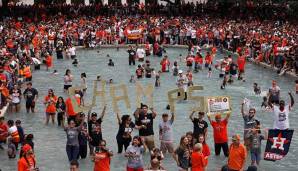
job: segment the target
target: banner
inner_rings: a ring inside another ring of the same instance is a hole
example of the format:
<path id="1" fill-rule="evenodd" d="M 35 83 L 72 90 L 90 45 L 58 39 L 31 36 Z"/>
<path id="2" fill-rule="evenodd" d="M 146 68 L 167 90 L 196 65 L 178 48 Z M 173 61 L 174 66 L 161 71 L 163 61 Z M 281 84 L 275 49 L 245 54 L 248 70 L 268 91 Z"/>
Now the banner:
<path id="1" fill-rule="evenodd" d="M 138 30 L 128 30 L 127 33 L 128 33 L 127 38 L 131 40 L 136 40 L 142 38 L 143 34 L 142 36 L 142 30 L 140 29 L 136 29 Z"/>
<path id="2" fill-rule="evenodd" d="M 207 113 L 212 114 L 214 114 L 221 113 L 221 114 L 230 112 L 231 111 L 230 102 L 230 97 L 226 96 L 214 96 L 212 97 L 206 97 L 207 101 Z"/>
<path id="3" fill-rule="evenodd" d="M 280 160 L 284 158 L 287 154 L 289 150 L 294 130 L 284 130 L 270 129 L 268 132 L 268 137 L 266 147 L 264 154 L 264 160 L 273 161 Z"/>

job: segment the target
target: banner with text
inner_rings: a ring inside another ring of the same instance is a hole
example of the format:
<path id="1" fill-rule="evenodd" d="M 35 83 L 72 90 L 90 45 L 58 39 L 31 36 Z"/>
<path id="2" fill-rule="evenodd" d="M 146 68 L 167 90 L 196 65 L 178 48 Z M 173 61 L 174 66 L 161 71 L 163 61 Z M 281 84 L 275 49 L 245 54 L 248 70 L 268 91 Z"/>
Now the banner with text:
<path id="1" fill-rule="evenodd" d="M 284 130 L 270 129 L 268 132 L 268 137 L 265 151 L 264 156 L 264 160 L 274 161 L 283 159 L 287 154 L 289 150 L 294 130 Z"/>

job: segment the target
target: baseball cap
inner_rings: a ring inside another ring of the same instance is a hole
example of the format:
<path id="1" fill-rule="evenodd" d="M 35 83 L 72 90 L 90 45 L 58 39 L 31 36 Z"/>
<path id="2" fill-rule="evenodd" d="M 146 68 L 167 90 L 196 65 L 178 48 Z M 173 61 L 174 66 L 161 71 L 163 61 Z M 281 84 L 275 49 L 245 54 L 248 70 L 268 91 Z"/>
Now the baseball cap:
<path id="1" fill-rule="evenodd" d="M 232 140 L 240 140 L 240 136 L 241 135 L 237 134 L 233 136 L 232 135 Z"/>
<path id="2" fill-rule="evenodd" d="M 178 73 L 181 74 L 184 72 L 181 70 L 179 70 Z"/>

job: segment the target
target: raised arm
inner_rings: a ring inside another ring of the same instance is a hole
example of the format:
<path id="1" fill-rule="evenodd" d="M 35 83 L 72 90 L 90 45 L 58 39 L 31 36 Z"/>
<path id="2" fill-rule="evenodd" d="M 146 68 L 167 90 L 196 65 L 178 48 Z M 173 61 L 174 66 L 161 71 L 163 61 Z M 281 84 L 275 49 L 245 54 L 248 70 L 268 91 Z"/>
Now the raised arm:
<path id="1" fill-rule="evenodd" d="M 243 117 L 246 115 L 244 111 L 244 103 L 242 103 L 241 106 L 241 113 Z"/>
<path id="2" fill-rule="evenodd" d="M 150 108 L 150 109 L 152 112 L 153 119 L 154 118 L 158 115 L 157 114 L 153 107 Z"/>
<path id="3" fill-rule="evenodd" d="M 226 118 L 224 118 L 228 121 L 230 117 L 231 112 L 230 112 L 226 114 Z"/>
<path id="4" fill-rule="evenodd" d="M 134 113 L 133 116 L 134 114 L 135 119 L 138 119 L 139 118 L 140 108 L 137 108 Z"/>
<path id="5" fill-rule="evenodd" d="M 121 124 L 121 121 L 119 113 L 117 112 L 116 114 L 118 123 Z"/>
<path id="6" fill-rule="evenodd" d="M 291 93 L 292 92 L 287 93 L 289 94 L 291 102 L 290 101 L 290 106 L 291 108 L 294 104 L 294 99 Z"/>
<path id="7" fill-rule="evenodd" d="M 207 117 L 211 125 L 212 121 L 211 117 L 209 113 L 207 113 Z"/>
<path id="8" fill-rule="evenodd" d="M 106 103 L 102 111 L 100 118 L 103 119 L 104 116 L 106 112 L 106 108 L 107 106 Z"/>
<path id="9" fill-rule="evenodd" d="M 190 115 L 189 114 L 189 118 L 192 122 L 194 120 L 193 116 L 195 112 L 196 111 L 192 111 Z"/>
<path id="10" fill-rule="evenodd" d="M 175 119 L 175 113 L 173 111 L 171 114 L 171 122 L 173 123 Z"/>

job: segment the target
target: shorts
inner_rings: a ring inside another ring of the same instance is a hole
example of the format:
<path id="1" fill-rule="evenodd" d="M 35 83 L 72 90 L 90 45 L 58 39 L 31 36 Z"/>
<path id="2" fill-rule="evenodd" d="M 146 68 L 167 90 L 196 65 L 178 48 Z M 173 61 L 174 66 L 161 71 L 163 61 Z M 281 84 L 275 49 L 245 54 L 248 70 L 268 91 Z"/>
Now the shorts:
<path id="1" fill-rule="evenodd" d="M 154 135 L 150 135 L 148 136 L 140 136 L 143 138 L 144 142 L 149 149 L 151 150 L 155 147 L 154 140 Z"/>
<path id="2" fill-rule="evenodd" d="M 142 168 L 131 168 L 127 166 L 127 171 L 144 171 L 144 169 Z"/>
<path id="3" fill-rule="evenodd" d="M 30 101 L 26 101 L 26 107 L 27 109 L 32 108 L 36 107 L 35 106 L 35 102 Z"/>
<path id="4" fill-rule="evenodd" d="M 46 112 L 47 117 L 48 116 L 55 115 L 57 113 L 52 113 Z"/>
<path id="5" fill-rule="evenodd" d="M 25 78 L 25 81 L 30 82 L 32 81 L 32 76 L 30 77 Z"/>
<path id="6" fill-rule="evenodd" d="M 75 59 L 76 57 L 76 55 L 71 55 L 71 59 Z"/>
<path id="7" fill-rule="evenodd" d="M 174 149 L 173 142 L 169 142 L 161 141 L 160 148 L 160 150 L 164 153 L 166 153 L 168 150 L 169 153 L 173 153 L 174 151 Z"/>
<path id="8" fill-rule="evenodd" d="M 261 159 L 261 154 L 257 152 L 250 152 L 251 156 L 251 161 L 254 161 L 259 162 Z"/>
<path id="9" fill-rule="evenodd" d="M 64 90 L 68 90 L 71 86 L 72 88 L 72 85 L 64 85 Z"/>

